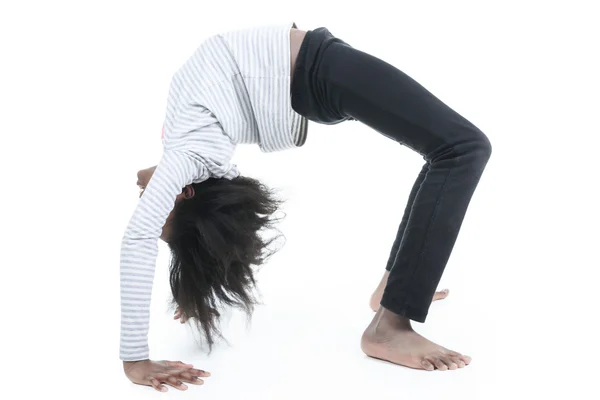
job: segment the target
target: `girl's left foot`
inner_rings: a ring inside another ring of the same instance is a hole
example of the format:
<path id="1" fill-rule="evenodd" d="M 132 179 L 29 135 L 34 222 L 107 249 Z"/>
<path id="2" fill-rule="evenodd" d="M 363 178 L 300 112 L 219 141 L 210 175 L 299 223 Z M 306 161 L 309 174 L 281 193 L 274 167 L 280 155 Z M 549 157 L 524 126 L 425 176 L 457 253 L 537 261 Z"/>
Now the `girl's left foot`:
<path id="1" fill-rule="evenodd" d="M 386 271 L 376 290 L 372 295 L 370 301 L 370 305 L 371 309 L 375 312 L 380 308 L 380 304 L 389 275 L 389 271 Z M 449 289 L 445 289 L 440 291 L 435 292 L 432 301 L 440 300 L 445 299 L 449 294 Z"/>

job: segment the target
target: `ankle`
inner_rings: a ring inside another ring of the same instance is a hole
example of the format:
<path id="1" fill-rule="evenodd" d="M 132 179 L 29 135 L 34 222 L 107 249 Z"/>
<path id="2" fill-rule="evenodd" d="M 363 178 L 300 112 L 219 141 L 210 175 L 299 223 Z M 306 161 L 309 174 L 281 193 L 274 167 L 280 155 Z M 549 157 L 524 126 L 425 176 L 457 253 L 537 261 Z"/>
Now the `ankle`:
<path id="1" fill-rule="evenodd" d="M 388 328 L 396 330 L 412 330 L 411 321 L 407 318 L 403 316 L 396 314 L 382 306 L 380 306 L 376 316 L 377 323 L 378 327 L 383 328 Z"/>

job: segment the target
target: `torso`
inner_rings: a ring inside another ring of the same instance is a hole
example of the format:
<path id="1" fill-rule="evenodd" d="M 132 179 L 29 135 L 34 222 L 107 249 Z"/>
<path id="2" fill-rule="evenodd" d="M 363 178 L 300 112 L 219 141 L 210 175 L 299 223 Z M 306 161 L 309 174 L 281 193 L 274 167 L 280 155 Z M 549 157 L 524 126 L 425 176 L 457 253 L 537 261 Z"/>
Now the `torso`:
<path id="1" fill-rule="evenodd" d="M 291 69 L 290 74 L 292 80 L 295 67 L 296 61 L 301 45 L 306 34 L 306 32 L 298 29 L 292 28 L 290 32 L 291 64 Z"/>

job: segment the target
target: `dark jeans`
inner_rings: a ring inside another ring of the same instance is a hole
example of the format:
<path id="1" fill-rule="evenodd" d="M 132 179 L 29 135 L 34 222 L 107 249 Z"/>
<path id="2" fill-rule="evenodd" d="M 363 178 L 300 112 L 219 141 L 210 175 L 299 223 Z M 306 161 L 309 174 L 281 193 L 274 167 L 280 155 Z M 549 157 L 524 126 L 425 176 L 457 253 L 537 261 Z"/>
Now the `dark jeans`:
<path id="1" fill-rule="evenodd" d="M 358 120 L 384 135 L 419 153 L 426 161 L 413 186 L 387 265 L 390 272 L 381 305 L 392 312 L 419 322 L 425 321 L 433 296 L 452 251 L 470 201 L 491 154 L 491 142 L 478 128 L 447 106 L 414 80 L 388 63 L 355 49 L 333 35 L 324 27 L 308 32 L 299 51 L 291 89 L 292 106 L 296 112 L 317 123 L 333 124 L 352 119 Z"/>

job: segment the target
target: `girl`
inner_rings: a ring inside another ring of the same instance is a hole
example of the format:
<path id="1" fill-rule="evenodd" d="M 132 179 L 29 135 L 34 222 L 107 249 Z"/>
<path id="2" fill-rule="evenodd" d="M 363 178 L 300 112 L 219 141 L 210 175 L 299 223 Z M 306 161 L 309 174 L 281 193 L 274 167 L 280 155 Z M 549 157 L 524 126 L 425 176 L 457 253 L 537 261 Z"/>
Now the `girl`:
<path id="1" fill-rule="evenodd" d="M 172 77 L 162 135 L 164 151 L 158 166 L 138 173 L 138 184 L 144 189 L 123 238 L 121 253 L 121 328 L 120 357 L 129 380 L 166 391 L 164 383 L 184 391 L 186 382 L 199 384 L 209 373 L 180 362 L 150 360 L 147 340 L 150 302 L 158 238 L 167 242 L 171 250 L 170 281 L 176 313 L 182 322 L 192 320 L 202 329 L 210 347 L 220 334 L 218 327 L 218 303 L 240 307 L 250 314 L 256 301 L 251 295 L 254 284 L 252 266 L 262 264 L 268 244 L 258 233 L 273 223 L 271 217 L 280 204 L 262 183 L 242 176 L 230 161 L 237 143 L 256 143 L 265 153 L 303 146 L 306 140 L 308 121 L 330 125 L 354 119 L 421 154 L 426 162 L 413 185 L 382 281 L 370 302 L 376 313 L 361 339 L 362 350 L 369 356 L 418 369 L 456 369 L 469 364 L 471 358 L 428 341 L 413 330 L 410 321 L 424 322 L 432 299 L 445 297 L 447 292 L 435 292 L 453 247 L 472 196 L 491 154 L 491 143 L 481 131 L 401 71 L 379 59 L 351 47 L 322 27 L 305 33 L 292 24 L 255 28 L 217 35 L 207 39 Z"/>

